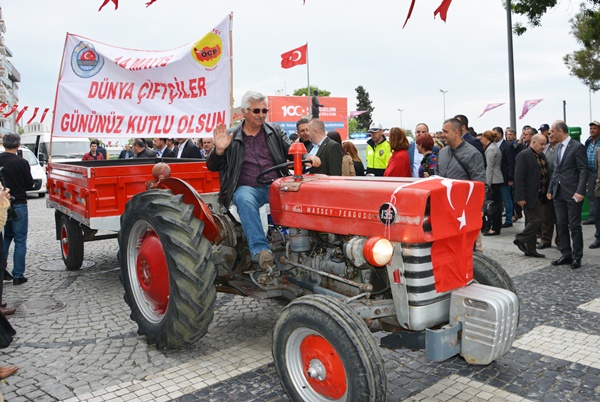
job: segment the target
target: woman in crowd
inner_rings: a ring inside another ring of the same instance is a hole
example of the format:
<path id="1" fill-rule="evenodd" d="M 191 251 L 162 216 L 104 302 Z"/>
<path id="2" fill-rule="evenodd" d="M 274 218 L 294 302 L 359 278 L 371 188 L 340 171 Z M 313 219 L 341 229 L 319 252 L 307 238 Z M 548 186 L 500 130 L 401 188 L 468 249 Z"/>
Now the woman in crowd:
<path id="1" fill-rule="evenodd" d="M 481 137 L 481 142 L 484 148 L 486 161 L 487 165 L 486 170 L 486 184 L 491 188 L 495 207 L 491 215 L 485 217 L 486 223 L 484 229 L 484 236 L 488 236 L 499 235 L 502 227 L 502 200 L 500 190 L 504 182 L 501 167 L 502 156 L 501 152 L 494 142 L 494 132 L 490 130 L 486 130 Z"/>
<path id="2" fill-rule="evenodd" d="M 354 165 L 352 158 L 349 154 L 344 151 L 342 162 L 342 176 L 356 176 Z M 337 142 L 342 145 L 341 135 L 335 130 L 327 133 L 327 136 L 331 139 Z"/>
<path id="3" fill-rule="evenodd" d="M 400 128 L 394 126 L 390 131 L 389 137 L 390 147 L 393 151 L 388 163 L 388 165 L 384 173 L 384 176 L 391 177 L 412 177 L 409 155 L 407 151 L 409 147 L 409 142 L 404 131 Z"/>
<path id="4" fill-rule="evenodd" d="M 365 176 L 365 170 L 364 165 L 358 154 L 358 151 L 355 146 L 351 141 L 345 141 L 342 145 L 343 150 L 345 154 L 350 155 L 353 162 L 356 176 Z"/>
<path id="5" fill-rule="evenodd" d="M 425 133 L 418 136 L 416 142 L 418 152 L 423 155 L 418 172 L 419 177 L 429 177 L 433 172 L 437 165 L 437 154 L 433 153 L 434 141 L 430 134 Z"/>

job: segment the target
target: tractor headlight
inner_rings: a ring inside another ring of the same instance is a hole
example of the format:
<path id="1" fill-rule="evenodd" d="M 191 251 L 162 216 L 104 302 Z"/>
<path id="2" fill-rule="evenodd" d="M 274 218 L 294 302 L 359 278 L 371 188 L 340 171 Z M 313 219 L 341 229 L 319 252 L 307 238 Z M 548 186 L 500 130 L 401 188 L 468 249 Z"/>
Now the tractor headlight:
<path id="1" fill-rule="evenodd" d="M 386 237 L 370 237 L 365 243 L 363 250 L 363 254 L 366 261 L 373 266 L 380 267 L 387 265 L 392 258 L 394 251 L 393 245 Z"/>

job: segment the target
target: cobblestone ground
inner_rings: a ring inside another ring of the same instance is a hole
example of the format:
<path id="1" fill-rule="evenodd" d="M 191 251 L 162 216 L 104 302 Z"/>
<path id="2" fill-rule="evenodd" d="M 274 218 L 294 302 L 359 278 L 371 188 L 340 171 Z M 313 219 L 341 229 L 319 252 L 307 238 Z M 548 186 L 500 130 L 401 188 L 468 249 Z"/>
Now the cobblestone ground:
<path id="1" fill-rule="evenodd" d="M 271 331 L 284 302 L 273 300 L 261 301 L 229 295 L 219 294 L 214 318 L 207 335 L 193 346 L 180 351 L 159 351 L 136 333 L 137 327 L 130 319 L 119 278 L 116 239 L 85 243 L 85 267 L 78 271 L 65 271 L 55 234 L 53 211 L 45 208 L 45 199 L 30 199 L 30 226 L 26 275 L 30 281 L 17 287 L 5 281 L 4 300 L 18 312 L 8 319 L 18 332 L 11 346 L 1 352 L 1 365 L 15 364 L 20 367 L 18 372 L 0 383 L 0 390 L 7 401 L 185 401 L 287 401 L 274 369 L 271 353 Z M 525 258 L 512 243 L 513 235 L 520 229 L 518 223 L 500 236 L 484 239 L 485 253 L 502 264 L 515 281 L 521 302 L 521 312 L 517 341 L 506 356 L 488 366 L 471 366 L 457 356 L 439 364 L 427 361 L 422 351 L 380 349 L 384 358 L 388 380 L 388 401 L 454 400 L 497 401 L 600 401 L 600 251 L 586 249 L 593 236 L 593 227 L 584 226 L 586 245 L 583 268 L 574 271 L 567 267 L 551 267 L 550 260 L 559 256 L 557 250 L 547 250 L 547 259 Z"/>

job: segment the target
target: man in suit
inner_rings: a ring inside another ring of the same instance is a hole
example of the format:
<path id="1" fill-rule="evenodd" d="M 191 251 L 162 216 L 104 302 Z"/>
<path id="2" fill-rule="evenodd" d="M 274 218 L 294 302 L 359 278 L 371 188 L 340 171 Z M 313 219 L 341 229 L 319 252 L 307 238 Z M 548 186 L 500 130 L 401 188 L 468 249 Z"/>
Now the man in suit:
<path id="1" fill-rule="evenodd" d="M 154 151 L 147 147 L 147 144 L 145 140 L 141 138 L 135 138 L 132 144 L 133 155 L 134 154 L 133 158 L 152 158 L 156 157 L 156 153 Z"/>
<path id="2" fill-rule="evenodd" d="M 595 202 L 595 218 L 596 216 L 595 225 L 596 230 L 594 235 L 596 240 L 588 247 L 591 249 L 595 249 L 600 248 L 600 201 Z M 600 196 L 600 175 L 596 180 L 595 187 L 594 192 L 595 190 L 595 194 L 597 201 Z M 600 166 L 600 149 L 597 148 L 595 156 L 596 166 Z"/>
<path id="3" fill-rule="evenodd" d="M 305 146 L 307 152 L 310 152 L 313 146 L 312 142 L 310 140 L 308 125 L 310 120 L 303 118 L 296 122 L 297 132 L 299 136 L 300 140 Z"/>
<path id="4" fill-rule="evenodd" d="M 547 164 L 543 151 L 547 141 L 545 136 L 541 134 L 537 134 L 532 137 L 529 146 L 517 156 L 515 168 L 515 198 L 518 204 L 522 207 L 525 214 L 525 226 L 522 232 L 517 234 L 515 237 L 514 243 L 525 255 L 540 258 L 546 257 L 536 251 L 536 234 L 543 222 L 543 212 L 542 203 L 546 198 L 549 178 Z"/>
<path id="5" fill-rule="evenodd" d="M 556 225 L 556 215 L 553 202 L 547 202 L 543 204 L 544 220 L 542 224 L 540 241 L 537 246 L 538 249 L 543 249 L 552 247 L 552 241 L 554 234 L 554 228 Z M 555 151 L 558 141 L 554 136 L 550 139 L 549 132 L 549 125 L 543 124 L 540 128 L 541 133 L 545 135 L 548 141 L 543 152 L 546 158 L 549 176 L 551 179 L 554 169 L 555 155 Z M 557 229 L 554 241 L 557 246 L 561 245 Z M 548 127 L 546 130 L 541 129 Z"/>
<path id="6" fill-rule="evenodd" d="M 179 138 L 177 139 L 179 143 L 178 152 L 176 156 L 178 158 L 189 158 L 202 159 L 202 156 L 200 150 L 196 144 L 191 139 Z"/>
<path id="7" fill-rule="evenodd" d="M 559 120 L 552 124 L 550 132 L 550 138 L 555 137 L 559 143 L 556 145 L 554 169 L 547 195 L 548 199 L 553 200 L 556 213 L 558 233 L 560 238 L 561 258 L 552 261 L 552 265 L 564 265 L 571 264 L 572 269 L 580 268 L 583 251 L 583 242 L 581 222 L 582 203 L 584 199 L 588 173 L 587 159 L 585 147 L 579 142 L 568 135 L 568 127 L 564 121 Z M 573 242 L 571 247 L 571 238 Z"/>
<path id="8" fill-rule="evenodd" d="M 513 227 L 512 218 L 514 211 L 514 207 L 512 195 L 512 191 L 514 184 L 514 177 L 515 155 L 514 149 L 511 142 L 504 139 L 504 133 L 502 127 L 496 127 L 492 130 L 495 134 L 495 143 L 501 152 L 502 156 L 501 165 L 501 169 L 504 182 L 500 189 L 504 206 L 506 212 L 505 221 L 502 227 Z"/>
<path id="9" fill-rule="evenodd" d="M 176 156 L 175 152 L 170 149 L 167 145 L 167 138 L 154 138 L 153 141 L 153 149 L 157 154 L 158 157 L 167 158 L 175 158 Z"/>
<path id="10" fill-rule="evenodd" d="M 331 175 L 332 176 L 342 176 L 342 166 L 343 150 L 340 144 L 327 137 L 324 124 L 322 120 L 317 118 L 313 118 L 308 125 L 310 139 L 313 145 L 310 155 L 316 155 L 320 160 L 322 164 L 318 167 L 314 167 L 310 168 L 310 173 Z"/>
<path id="11" fill-rule="evenodd" d="M 125 149 L 120 152 L 118 159 L 128 159 L 133 157 L 133 152 L 129 144 L 126 144 L 124 148 Z"/>

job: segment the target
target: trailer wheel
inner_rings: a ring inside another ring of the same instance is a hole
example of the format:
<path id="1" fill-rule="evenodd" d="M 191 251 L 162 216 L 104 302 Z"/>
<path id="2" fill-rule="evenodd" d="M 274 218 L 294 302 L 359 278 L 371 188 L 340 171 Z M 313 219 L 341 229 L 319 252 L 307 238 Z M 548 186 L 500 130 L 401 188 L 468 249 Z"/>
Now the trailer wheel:
<path id="1" fill-rule="evenodd" d="M 474 277 L 475 281 L 481 284 L 501 288 L 512 291 L 513 293 L 517 294 L 516 289 L 512 280 L 505 270 L 494 260 L 479 253 L 473 253 L 473 261 Z"/>
<path id="2" fill-rule="evenodd" d="M 216 289 L 214 285 L 216 270 L 210 259 L 211 244 L 202 234 L 204 223 L 193 215 L 193 206 L 184 203 L 182 195 L 174 196 L 170 190 L 151 190 L 134 196 L 127 204 L 121 219 L 121 230 L 119 234 L 119 258 L 121 269 L 121 278 L 125 291 L 124 297 L 131 310 L 131 317 L 138 325 L 138 334 L 146 336 L 149 344 L 156 344 L 157 348 L 181 348 L 196 341 L 205 334 L 213 318 L 213 309 L 216 298 Z"/>
<path id="3" fill-rule="evenodd" d="M 60 218 L 60 245 L 62 257 L 67 270 L 79 270 L 83 264 L 84 249 L 83 232 L 78 222 L 66 215 L 62 214 Z"/>
<path id="4" fill-rule="evenodd" d="M 333 401 L 364 401 L 377 402 L 386 400 L 387 382 L 383 360 L 374 338 L 361 318 L 340 302 L 332 298 L 319 295 L 310 295 L 295 300 L 285 307 L 277 321 L 274 329 L 272 351 L 277 372 L 286 393 L 292 401 L 328 402 Z"/>

